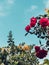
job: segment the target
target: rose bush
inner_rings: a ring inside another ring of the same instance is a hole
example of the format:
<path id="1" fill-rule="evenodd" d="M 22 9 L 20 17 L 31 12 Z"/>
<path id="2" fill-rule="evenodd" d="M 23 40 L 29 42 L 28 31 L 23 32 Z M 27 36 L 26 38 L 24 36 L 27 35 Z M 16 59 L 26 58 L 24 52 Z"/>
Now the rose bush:
<path id="1" fill-rule="evenodd" d="M 48 41 L 46 42 L 45 46 L 43 44 L 41 44 L 41 42 L 40 42 L 40 46 L 37 46 L 35 47 L 35 52 L 37 57 L 41 59 L 47 56 L 46 56 L 49 50 L 48 46 L 49 46 L 48 40 L 49 41 L 49 17 L 48 14 L 40 15 L 36 17 L 32 17 L 30 18 L 30 22 L 29 25 L 25 27 L 25 29 L 27 33 L 25 34 L 25 37 L 28 33 L 33 34 L 37 36 L 37 38 L 40 38 L 40 39 L 46 39 Z M 39 48 L 43 46 L 43 49 Z M 45 49 L 45 48 L 47 48 Z M 46 50 L 47 49 L 47 50 Z"/>

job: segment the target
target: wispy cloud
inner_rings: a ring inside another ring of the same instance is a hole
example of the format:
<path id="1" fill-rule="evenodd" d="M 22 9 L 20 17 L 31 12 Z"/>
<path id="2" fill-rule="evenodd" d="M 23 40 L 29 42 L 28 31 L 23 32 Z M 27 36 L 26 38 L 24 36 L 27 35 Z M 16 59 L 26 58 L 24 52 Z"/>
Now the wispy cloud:
<path id="1" fill-rule="evenodd" d="M 45 8 L 48 8 L 49 10 L 49 0 L 44 0 Z"/>
<path id="2" fill-rule="evenodd" d="M 7 16 L 5 15 L 9 14 L 9 12 L 13 5 L 15 1 L 16 0 L 5 0 L 1 2 L 0 3 L 0 16 Z"/>
<path id="3" fill-rule="evenodd" d="M 29 18 L 33 15 L 34 11 L 35 11 L 39 8 L 38 7 L 37 5 L 31 5 L 31 6 L 27 8 L 24 12 L 24 17 L 26 22 L 27 21 L 28 23 Z"/>
<path id="4" fill-rule="evenodd" d="M 14 0 L 8 0 L 8 1 L 9 4 L 13 4 L 14 2 Z"/>
<path id="5" fill-rule="evenodd" d="M 33 5 L 25 11 L 30 12 L 38 8 L 36 5 Z"/>
<path id="6" fill-rule="evenodd" d="M 6 16 L 6 14 L 2 12 L 0 12 L 0 16 Z"/>

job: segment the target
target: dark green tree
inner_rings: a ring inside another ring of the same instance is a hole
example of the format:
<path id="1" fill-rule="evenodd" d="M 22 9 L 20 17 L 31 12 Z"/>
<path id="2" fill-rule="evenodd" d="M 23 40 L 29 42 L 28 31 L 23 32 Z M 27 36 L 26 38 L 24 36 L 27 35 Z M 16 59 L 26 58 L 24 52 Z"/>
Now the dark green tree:
<path id="1" fill-rule="evenodd" d="M 14 44 L 14 40 L 13 36 L 12 31 L 9 31 L 8 40 L 7 42 L 9 43 L 9 46 L 13 46 Z"/>
<path id="2" fill-rule="evenodd" d="M 9 30 L 8 41 L 6 41 L 10 44 L 7 45 L 11 47 L 11 53 L 14 54 L 15 52 L 15 47 L 13 35 L 11 30 L 10 32 Z"/>

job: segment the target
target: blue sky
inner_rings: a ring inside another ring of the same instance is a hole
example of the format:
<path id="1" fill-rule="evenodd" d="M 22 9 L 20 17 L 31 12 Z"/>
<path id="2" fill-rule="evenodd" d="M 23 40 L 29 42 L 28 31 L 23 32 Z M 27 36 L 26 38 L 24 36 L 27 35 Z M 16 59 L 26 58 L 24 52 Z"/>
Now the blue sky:
<path id="1" fill-rule="evenodd" d="M 40 39 L 36 39 L 38 38 L 34 35 L 32 35 L 28 34 L 26 37 L 24 36 L 26 32 L 25 29 L 25 27 L 28 23 L 29 25 L 30 18 L 33 16 L 38 16 L 40 14 L 44 14 L 44 12 L 45 14 L 44 9 L 49 7 L 49 0 L 0 0 L 0 47 L 8 45 L 7 41 L 8 37 L 7 39 L 8 33 L 11 29 L 13 33 L 13 36 L 15 39 L 14 38 L 16 46 L 18 43 L 25 42 L 28 44 L 33 44 L 31 43 L 39 44 L 38 40 Z M 43 41 L 42 39 L 42 43 L 45 43 Z"/>

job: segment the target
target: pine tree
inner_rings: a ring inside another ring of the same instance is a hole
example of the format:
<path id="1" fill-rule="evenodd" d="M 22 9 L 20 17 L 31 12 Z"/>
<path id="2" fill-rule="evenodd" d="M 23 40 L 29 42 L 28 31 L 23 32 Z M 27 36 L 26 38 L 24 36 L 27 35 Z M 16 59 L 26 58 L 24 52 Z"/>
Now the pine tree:
<path id="1" fill-rule="evenodd" d="M 9 46 L 13 46 L 14 44 L 14 39 L 12 33 L 12 31 L 9 31 L 8 40 L 7 42 L 9 43 Z"/>
<path id="2" fill-rule="evenodd" d="M 9 31 L 8 40 L 7 42 L 10 43 L 7 45 L 11 47 L 11 52 L 9 52 L 13 55 L 15 52 L 15 48 L 14 39 L 12 33 L 12 31 Z"/>

